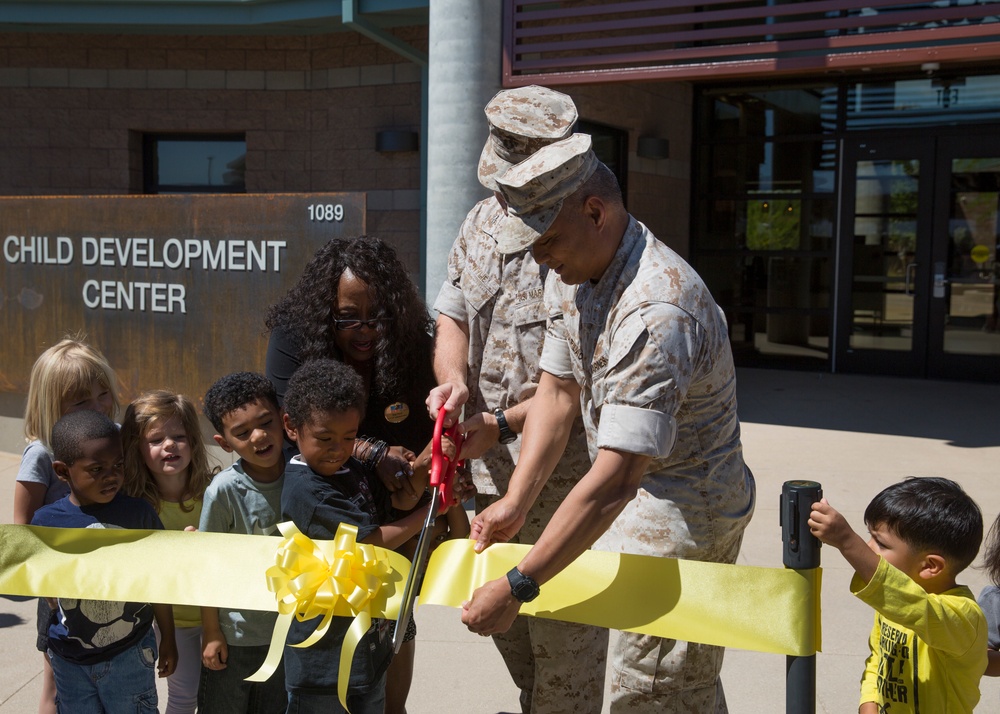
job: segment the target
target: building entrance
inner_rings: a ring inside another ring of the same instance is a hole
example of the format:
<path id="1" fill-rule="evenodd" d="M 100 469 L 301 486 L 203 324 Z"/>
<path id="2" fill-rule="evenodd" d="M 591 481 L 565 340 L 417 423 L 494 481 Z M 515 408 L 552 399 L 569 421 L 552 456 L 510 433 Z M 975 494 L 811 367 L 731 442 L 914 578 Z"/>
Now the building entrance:
<path id="1" fill-rule="evenodd" d="M 834 370 L 841 371 L 994 381 L 1000 378 L 1000 278 L 997 252 L 1000 241 L 1000 140 L 993 134 L 952 136 L 944 135 L 848 139 L 844 141 L 841 215 L 838 244 L 836 328 L 834 332 Z"/>

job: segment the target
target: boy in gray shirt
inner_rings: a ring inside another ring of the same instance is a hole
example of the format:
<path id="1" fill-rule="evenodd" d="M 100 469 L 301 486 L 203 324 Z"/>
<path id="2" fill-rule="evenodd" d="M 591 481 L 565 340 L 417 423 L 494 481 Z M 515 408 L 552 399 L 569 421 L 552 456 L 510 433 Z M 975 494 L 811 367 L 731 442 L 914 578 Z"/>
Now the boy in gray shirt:
<path id="1" fill-rule="evenodd" d="M 205 492 L 199 529 L 203 531 L 255 535 L 270 535 L 277 532 L 286 458 L 281 413 L 273 386 L 263 375 L 249 372 L 239 372 L 223 377 L 210 387 L 205 397 L 204 412 L 217 431 L 214 438 L 221 448 L 240 457 L 233 465 L 216 475 Z M 219 714 L 278 714 L 286 711 L 287 700 L 282 666 L 265 682 L 256 683 L 243 681 L 260 667 L 267 653 L 277 613 L 219 608 L 202 608 L 203 636 L 202 674 L 198 704 L 199 710 Z"/>

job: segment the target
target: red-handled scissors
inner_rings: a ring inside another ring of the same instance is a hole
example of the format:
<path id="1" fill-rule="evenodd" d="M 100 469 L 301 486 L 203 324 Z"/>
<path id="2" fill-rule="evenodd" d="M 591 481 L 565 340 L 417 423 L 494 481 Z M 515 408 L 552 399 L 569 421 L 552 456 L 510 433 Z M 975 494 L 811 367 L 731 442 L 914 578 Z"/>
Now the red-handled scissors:
<path id="1" fill-rule="evenodd" d="M 403 592 L 402 601 L 393 636 L 393 644 L 394 652 L 398 653 L 412 612 L 416 596 L 417 585 L 425 569 L 430 549 L 431 534 L 437 514 L 451 506 L 453 495 L 454 480 L 456 472 L 463 464 L 460 455 L 463 438 L 457 423 L 448 429 L 443 428 L 446 411 L 443 405 L 438 414 L 433 434 L 431 466 L 429 478 L 432 493 L 427 515 L 419 537 L 415 555 Z M 456 454 L 452 460 L 444 452 L 442 442 L 443 435 L 447 435 L 454 442 Z"/>

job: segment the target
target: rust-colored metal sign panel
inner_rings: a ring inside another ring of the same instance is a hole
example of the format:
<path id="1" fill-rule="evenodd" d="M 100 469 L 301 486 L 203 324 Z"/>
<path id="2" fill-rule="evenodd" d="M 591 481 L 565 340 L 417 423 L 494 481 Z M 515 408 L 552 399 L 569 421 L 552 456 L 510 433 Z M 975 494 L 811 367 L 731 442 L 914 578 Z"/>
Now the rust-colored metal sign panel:
<path id="1" fill-rule="evenodd" d="M 106 355 L 118 375 L 126 400 L 150 388 L 168 388 L 199 399 L 215 379 L 234 370 L 263 371 L 267 337 L 263 321 L 266 308 L 290 289 L 315 251 L 331 238 L 363 234 L 365 223 L 365 194 L 317 193 L 276 195 L 187 195 L 0 198 L 0 323 L 4 332 L 0 344 L 0 390 L 26 393 L 31 366 L 41 352 L 68 334 L 81 333 Z"/>

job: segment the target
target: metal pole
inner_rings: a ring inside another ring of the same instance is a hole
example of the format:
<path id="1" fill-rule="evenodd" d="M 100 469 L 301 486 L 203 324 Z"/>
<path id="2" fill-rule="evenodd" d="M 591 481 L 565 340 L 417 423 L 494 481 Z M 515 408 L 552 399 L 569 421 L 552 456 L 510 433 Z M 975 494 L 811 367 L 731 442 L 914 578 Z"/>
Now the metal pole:
<path id="1" fill-rule="evenodd" d="M 426 3 L 429 18 L 428 117 L 427 138 L 425 143 L 427 159 L 426 188 L 426 225 L 424 293 L 428 307 L 432 306 L 444 281 L 448 279 L 447 258 L 465 217 L 477 202 L 491 195 L 477 180 L 477 170 L 480 154 L 490 133 L 483 108 L 501 87 L 502 28 L 503 6 L 502 0 L 434 0 Z"/>
<path id="2" fill-rule="evenodd" d="M 822 489 L 819 483 L 811 481 L 786 481 L 783 486 L 779 511 L 783 545 L 783 563 L 786 568 L 805 570 L 816 568 L 820 566 L 820 541 L 811 534 L 807 523 L 812 504 L 822 498 Z M 815 654 L 808 656 L 786 656 L 786 714 L 815 714 L 816 682 Z"/>

